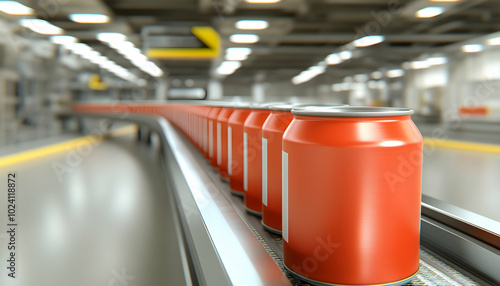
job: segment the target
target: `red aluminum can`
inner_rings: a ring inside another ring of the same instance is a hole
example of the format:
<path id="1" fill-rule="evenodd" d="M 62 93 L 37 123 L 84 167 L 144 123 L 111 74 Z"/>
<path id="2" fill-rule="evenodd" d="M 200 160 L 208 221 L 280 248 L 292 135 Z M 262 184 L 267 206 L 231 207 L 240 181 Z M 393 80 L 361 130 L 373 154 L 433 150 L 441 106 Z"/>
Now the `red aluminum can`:
<path id="1" fill-rule="evenodd" d="M 271 113 L 262 127 L 262 223 L 265 229 L 281 235 L 282 225 L 282 146 L 283 134 L 293 119 L 291 111 L 295 105 L 277 105 L 270 107 Z"/>
<path id="2" fill-rule="evenodd" d="M 257 105 L 252 107 L 252 111 L 245 122 L 243 132 L 244 160 L 243 164 L 245 200 L 245 210 L 249 213 L 260 217 L 262 213 L 262 127 L 270 114 L 269 105 Z"/>
<path id="3" fill-rule="evenodd" d="M 201 120 L 202 120 L 201 124 L 202 128 L 201 127 L 202 136 L 201 134 L 202 142 L 202 151 L 205 157 L 208 158 L 208 146 L 209 148 L 208 139 L 209 136 L 208 131 L 208 117 L 213 107 L 211 106 L 204 106 L 203 109 Z"/>
<path id="4" fill-rule="evenodd" d="M 245 121 L 252 111 L 248 105 L 240 105 L 235 107 L 235 109 L 228 121 L 228 171 L 230 178 L 230 182 L 231 192 L 236 195 L 244 195 L 243 177 L 244 154 L 243 131 Z"/>
<path id="5" fill-rule="evenodd" d="M 222 178 L 229 181 L 229 175 L 227 170 L 228 166 L 228 136 L 227 138 L 228 132 L 228 120 L 232 113 L 233 113 L 234 109 L 233 107 L 223 107 L 217 119 L 217 166 L 219 169 L 219 173 Z"/>
<path id="6" fill-rule="evenodd" d="M 418 272 L 419 264 L 420 211 L 421 197 L 422 137 L 410 117 L 414 110 L 402 108 L 363 107 L 339 107 L 335 108 L 305 108 L 292 110 L 295 117 L 284 135 L 283 142 L 283 244 L 285 266 L 298 277 L 312 283 L 339 285 L 366 285 L 403 284 Z"/>
<path id="7" fill-rule="evenodd" d="M 217 118 L 220 113 L 222 109 L 222 107 L 218 106 L 214 106 L 210 112 L 208 118 L 208 145 L 209 143 L 208 149 L 209 159 L 211 163 L 212 166 L 216 168 L 217 166 Z"/>
<path id="8" fill-rule="evenodd" d="M 337 106 L 346 106 L 348 105 L 330 104 L 298 105 L 282 104 L 280 105 L 274 105 L 270 106 L 271 112 L 262 129 L 262 221 L 263 227 L 267 230 L 281 235 L 282 227 L 282 142 L 284 133 L 293 119 L 291 111 L 293 108 L 304 107 L 319 107 L 323 108 Z"/>

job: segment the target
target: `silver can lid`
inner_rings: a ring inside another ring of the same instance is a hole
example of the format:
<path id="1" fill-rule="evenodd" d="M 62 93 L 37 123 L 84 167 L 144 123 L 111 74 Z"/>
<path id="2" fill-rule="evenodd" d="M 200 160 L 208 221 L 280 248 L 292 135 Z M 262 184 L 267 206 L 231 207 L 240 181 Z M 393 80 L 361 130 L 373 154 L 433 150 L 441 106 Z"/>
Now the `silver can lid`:
<path id="1" fill-rule="evenodd" d="M 318 104 L 310 103 L 312 104 L 284 104 L 274 105 L 270 107 L 271 110 L 284 111 L 291 111 L 294 109 L 311 108 L 316 107 L 320 108 L 331 107 L 336 107 L 349 106 L 346 104 L 324 104 L 320 103 Z"/>
<path id="2" fill-rule="evenodd" d="M 272 106 L 276 105 L 280 105 L 287 104 L 286 102 L 269 102 L 265 103 L 255 103 L 250 106 L 252 108 L 250 109 L 259 110 L 270 110 Z"/>
<path id="3" fill-rule="evenodd" d="M 292 111 L 293 114 L 298 115 L 312 116 L 331 117 L 378 117 L 399 116 L 412 115 L 414 112 L 414 110 L 409 108 L 389 107 L 379 107 L 357 106 L 343 106 L 341 107 L 312 107 L 294 108 Z"/>
<path id="4" fill-rule="evenodd" d="M 293 105 L 294 104 L 277 104 L 275 105 L 271 105 L 269 108 L 270 110 L 275 111 L 290 111 L 297 106 Z"/>
<path id="5" fill-rule="evenodd" d="M 238 109 L 250 109 L 252 105 L 252 103 L 248 102 L 233 102 L 233 103 L 232 107 Z"/>

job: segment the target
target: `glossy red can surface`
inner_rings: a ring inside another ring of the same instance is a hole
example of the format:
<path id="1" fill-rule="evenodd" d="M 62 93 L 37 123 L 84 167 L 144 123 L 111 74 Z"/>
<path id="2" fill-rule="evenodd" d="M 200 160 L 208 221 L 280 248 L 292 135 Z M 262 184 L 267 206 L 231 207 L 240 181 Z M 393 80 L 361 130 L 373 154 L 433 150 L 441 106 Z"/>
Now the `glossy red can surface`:
<path id="1" fill-rule="evenodd" d="M 298 115 L 294 111 L 295 117 L 283 137 L 283 239 L 284 261 L 287 268 L 303 278 L 328 284 L 355 285 L 374 285 L 397 282 L 410 278 L 418 271 L 419 263 L 420 210 L 421 198 L 422 137 L 406 112 L 401 116 L 392 115 L 371 117 L 333 117 Z M 347 112 L 358 109 L 343 108 Z"/>
<path id="2" fill-rule="evenodd" d="M 243 136 L 244 144 L 244 179 L 245 201 L 245 206 L 246 210 L 253 214 L 260 215 L 262 212 L 262 127 L 269 116 L 271 112 L 268 110 L 260 110 L 256 109 L 251 112 L 244 124 L 244 132 Z"/>
<path id="3" fill-rule="evenodd" d="M 217 165 L 219 169 L 219 173 L 221 177 L 229 179 L 228 169 L 227 171 L 228 165 L 228 137 L 227 139 L 228 131 L 228 120 L 235 109 L 231 107 L 223 107 L 217 119 Z"/>
<path id="4" fill-rule="evenodd" d="M 228 156 L 229 158 L 228 171 L 230 178 L 230 186 L 233 192 L 243 195 L 244 194 L 243 177 L 244 149 L 243 138 L 243 130 L 245 121 L 250 114 L 252 110 L 247 108 L 236 108 L 228 121 L 228 142 Z"/>
<path id="5" fill-rule="evenodd" d="M 264 124 L 262 130 L 262 209 L 262 222 L 267 229 L 280 233 L 282 229 L 282 146 L 283 134 L 293 119 L 291 111 L 277 111 L 272 111 Z"/>
<path id="6" fill-rule="evenodd" d="M 217 167 L 217 118 L 220 113 L 222 109 L 222 107 L 213 107 L 209 114 L 208 119 L 208 150 L 209 158 L 213 167 Z"/>

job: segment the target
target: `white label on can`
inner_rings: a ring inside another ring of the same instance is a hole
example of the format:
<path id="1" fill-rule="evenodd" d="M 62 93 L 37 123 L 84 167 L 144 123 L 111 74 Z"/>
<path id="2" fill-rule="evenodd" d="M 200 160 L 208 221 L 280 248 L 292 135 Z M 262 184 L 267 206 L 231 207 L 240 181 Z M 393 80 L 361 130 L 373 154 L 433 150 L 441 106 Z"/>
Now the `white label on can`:
<path id="1" fill-rule="evenodd" d="M 267 139 L 263 137 L 262 142 L 262 199 L 263 205 L 268 206 L 268 171 L 267 173 L 268 168 L 268 164 L 267 145 Z"/>
<path id="2" fill-rule="evenodd" d="M 208 141 L 209 145 L 209 157 L 212 158 L 213 158 L 213 153 L 214 149 L 213 142 L 213 121 L 209 121 L 209 137 Z"/>
<path id="3" fill-rule="evenodd" d="M 248 191 L 248 149 L 248 136 L 246 132 L 244 132 L 243 137 L 244 151 L 243 156 L 244 164 L 243 162 L 244 176 L 244 190 L 247 191 Z"/>
<path id="4" fill-rule="evenodd" d="M 217 123 L 217 164 L 220 165 L 222 164 L 222 149 L 221 134 L 222 130 L 221 129 L 221 122 Z"/>
<path id="5" fill-rule="evenodd" d="M 288 217 L 288 155 L 289 154 L 284 151 L 282 153 L 282 218 L 283 216 L 282 227 L 283 228 L 282 235 L 283 239 L 288 243 L 288 224 L 289 226 Z"/>
<path id="6" fill-rule="evenodd" d="M 229 125 L 228 127 L 228 174 L 231 175 L 232 175 L 232 129 Z"/>
<path id="7" fill-rule="evenodd" d="M 207 134 L 207 119 L 203 119 L 203 126 L 202 130 L 203 134 L 203 150 L 207 153 L 208 145 L 207 139 L 208 141 Z"/>

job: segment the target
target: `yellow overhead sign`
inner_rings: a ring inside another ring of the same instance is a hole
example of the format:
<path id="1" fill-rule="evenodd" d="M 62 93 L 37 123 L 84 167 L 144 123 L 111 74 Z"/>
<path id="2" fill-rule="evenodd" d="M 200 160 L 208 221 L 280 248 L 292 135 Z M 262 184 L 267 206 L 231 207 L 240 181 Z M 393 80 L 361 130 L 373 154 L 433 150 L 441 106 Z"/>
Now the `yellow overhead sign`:
<path id="1" fill-rule="evenodd" d="M 88 84 L 90 89 L 93 90 L 107 90 L 108 88 L 108 86 L 106 82 L 102 82 L 100 76 L 96 74 L 91 75 L 91 76 Z"/>
<path id="2" fill-rule="evenodd" d="M 148 57 L 160 59 L 182 59 L 195 60 L 210 59 L 218 57 L 220 50 L 220 39 L 219 35 L 212 27 L 204 26 L 196 26 L 191 28 L 191 33 L 199 39 L 203 43 L 208 47 L 204 48 L 152 48 L 148 50 L 147 55 Z"/>

